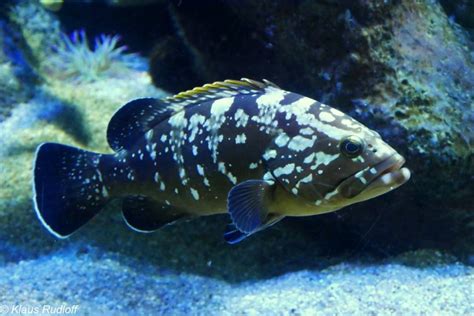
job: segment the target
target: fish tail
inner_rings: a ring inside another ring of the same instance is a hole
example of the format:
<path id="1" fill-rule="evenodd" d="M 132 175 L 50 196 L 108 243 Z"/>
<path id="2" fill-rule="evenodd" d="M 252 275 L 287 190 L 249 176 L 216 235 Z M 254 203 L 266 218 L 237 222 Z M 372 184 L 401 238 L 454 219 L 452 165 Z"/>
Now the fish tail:
<path id="1" fill-rule="evenodd" d="M 110 199 L 107 186 L 103 179 L 101 171 L 111 155 L 103 155 L 73 147 L 55 143 L 43 143 L 37 147 L 33 170 L 33 200 L 36 213 L 40 221 L 49 232 L 59 238 L 66 238 L 94 217 L 105 205 Z"/>

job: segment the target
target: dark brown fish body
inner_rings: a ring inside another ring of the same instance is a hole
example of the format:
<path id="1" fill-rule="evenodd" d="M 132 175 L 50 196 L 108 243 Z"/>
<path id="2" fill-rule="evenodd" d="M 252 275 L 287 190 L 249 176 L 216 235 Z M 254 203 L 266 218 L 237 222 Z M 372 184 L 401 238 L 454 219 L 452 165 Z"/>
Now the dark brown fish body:
<path id="1" fill-rule="evenodd" d="M 404 183 L 409 177 L 408 169 L 401 167 L 404 160 L 374 132 L 341 112 L 309 98 L 283 90 L 268 82 L 262 83 L 249 80 L 217 82 L 164 100 L 140 99 L 132 101 L 120 109 L 111 120 L 107 133 L 109 144 L 117 152 L 113 155 L 99 155 L 82 151 L 58 161 L 68 173 L 57 175 L 65 184 L 72 179 L 86 186 L 65 206 L 60 203 L 50 205 L 49 209 L 60 208 L 87 209 L 83 219 L 70 221 L 75 224 L 65 225 L 65 212 L 45 213 L 47 206 L 39 207 L 44 198 L 38 199 L 38 192 L 62 190 L 55 186 L 48 188 L 35 180 L 35 200 L 40 218 L 47 228 L 57 236 L 67 236 L 98 212 L 105 202 L 112 197 L 124 197 L 123 211 L 126 222 L 133 228 L 140 231 L 152 231 L 178 219 L 229 212 L 235 226 L 225 234 L 228 242 L 235 242 L 278 221 L 285 216 L 306 216 L 327 212 L 380 195 Z M 38 148 L 37 161 L 43 161 L 61 149 L 58 144 L 44 144 Z M 45 179 L 51 169 L 37 162 L 35 168 L 35 179 Z M 84 168 L 68 168 L 73 160 Z M 69 193 L 61 195 L 67 199 Z"/>
<path id="2" fill-rule="evenodd" d="M 243 179 L 262 179 L 265 172 L 262 162 L 262 156 L 272 139 L 270 135 L 258 130 L 259 126 L 256 122 L 251 121 L 236 128 L 235 111 L 240 109 L 252 116 L 252 104 L 244 104 L 230 108 L 225 114 L 225 120 L 217 131 L 205 127 L 213 102 L 209 101 L 184 112 L 183 118 L 179 122 L 183 126 L 171 125 L 166 120 L 153 128 L 152 132 L 143 137 L 128 151 L 116 154 L 116 162 L 111 170 L 105 173 L 111 184 L 113 194 L 127 196 L 132 193 L 145 196 L 177 207 L 186 209 L 189 213 L 199 215 L 227 212 L 227 195 L 231 188 Z M 259 141 L 251 142 L 243 141 L 236 144 L 236 133 Z M 199 122 L 192 126 L 193 118 L 198 118 Z"/>

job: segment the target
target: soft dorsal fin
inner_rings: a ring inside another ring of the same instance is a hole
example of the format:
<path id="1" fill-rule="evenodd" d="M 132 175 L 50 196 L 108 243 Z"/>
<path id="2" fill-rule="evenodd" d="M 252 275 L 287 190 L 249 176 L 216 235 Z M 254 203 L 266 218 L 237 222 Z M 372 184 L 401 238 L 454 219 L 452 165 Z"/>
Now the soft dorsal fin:
<path id="1" fill-rule="evenodd" d="M 162 121 L 170 116 L 170 112 L 165 104 L 160 100 L 152 98 L 134 99 L 123 106 L 114 114 L 109 123 L 107 129 L 107 140 L 111 148 L 117 152 L 123 149 L 130 149 L 136 141 L 148 131 Z"/>
<path id="2" fill-rule="evenodd" d="M 107 139 L 109 144 L 113 150 L 118 151 L 125 149 L 130 149 L 137 140 L 147 132 L 161 122 L 167 119 L 176 113 L 181 111 L 186 107 L 201 103 L 226 97 L 247 94 L 260 93 L 268 87 L 279 88 L 275 84 L 265 79 L 261 82 L 245 78 L 239 80 L 227 80 L 220 82 L 216 82 L 192 89 L 163 99 L 145 98 L 133 100 L 124 105 L 114 114 L 109 123 L 107 130 Z"/>

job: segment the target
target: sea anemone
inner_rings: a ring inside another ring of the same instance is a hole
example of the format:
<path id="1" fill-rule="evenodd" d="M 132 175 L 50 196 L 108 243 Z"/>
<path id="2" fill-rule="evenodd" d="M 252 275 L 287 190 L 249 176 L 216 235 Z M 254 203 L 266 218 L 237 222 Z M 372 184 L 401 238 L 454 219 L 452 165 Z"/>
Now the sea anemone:
<path id="1" fill-rule="evenodd" d="M 141 57 L 136 54 L 126 53 L 127 47 L 118 45 L 120 37 L 116 35 L 112 36 L 106 35 L 101 35 L 95 38 L 95 44 L 93 49 L 90 48 L 85 31 L 75 31 L 69 36 L 63 34 L 62 39 L 57 46 L 53 48 L 53 53 L 42 65 L 45 72 L 48 76 L 59 79 L 68 79 L 77 82 L 92 82 L 109 77 L 116 77 L 122 75 L 131 69 L 145 69 L 145 64 Z"/>

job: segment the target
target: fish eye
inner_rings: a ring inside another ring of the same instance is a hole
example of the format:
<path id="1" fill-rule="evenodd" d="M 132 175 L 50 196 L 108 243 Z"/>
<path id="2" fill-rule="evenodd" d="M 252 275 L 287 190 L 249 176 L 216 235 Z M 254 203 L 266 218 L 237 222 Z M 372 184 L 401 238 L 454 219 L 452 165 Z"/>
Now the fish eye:
<path id="1" fill-rule="evenodd" d="M 364 148 L 364 143 L 362 139 L 356 136 L 348 136 L 341 141 L 339 146 L 341 153 L 350 158 L 354 158 L 360 155 L 362 152 Z"/>

